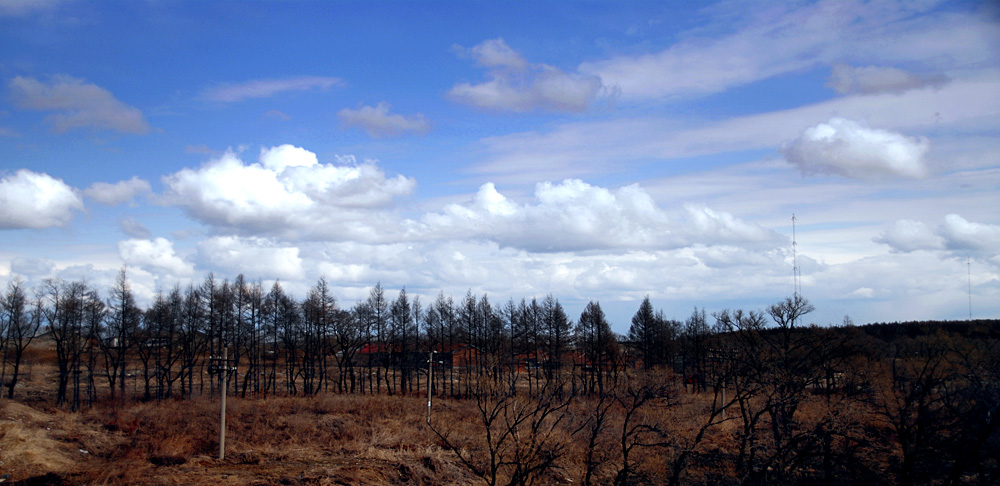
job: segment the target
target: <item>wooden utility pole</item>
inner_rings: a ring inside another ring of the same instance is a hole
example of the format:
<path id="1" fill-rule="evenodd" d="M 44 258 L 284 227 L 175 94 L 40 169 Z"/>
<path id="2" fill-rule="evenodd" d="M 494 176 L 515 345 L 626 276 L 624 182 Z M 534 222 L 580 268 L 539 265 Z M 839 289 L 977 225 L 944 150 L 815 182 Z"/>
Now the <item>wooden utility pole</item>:
<path id="1" fill-rule="evenodd" d="M 221 387 L 220 414 L 219 439 L 219 460 L 224 460 L 225 451 L 226 419 L 226 405 L 227 389 L 228 375 L 227 352 L 227 348 L 223 348 L 222 365 L 224 370 L 220 373 Z"/>
<path id="2" fill-rule="evenodd" d="M 433 349 L 429 354 L 428 369 L 427 401 L 426 424 L 431 425 L 432 387 L 433 389 L 433 375 L 434 353 Z"/>
<path id="3" fill-rule="evenodd" d="M 225 454 L 226 418 L 226 408 L 227 388 L 228 378 L 229 374 L 235 370 L 229 363 L 227 346 L 222 348 L 222 358 L 210 357 L 209 374 L 219 374 L 221 396 L 220 397 L 219 443 L 219 451 L 218 456 L 219 460 L 224 460 Z"/>

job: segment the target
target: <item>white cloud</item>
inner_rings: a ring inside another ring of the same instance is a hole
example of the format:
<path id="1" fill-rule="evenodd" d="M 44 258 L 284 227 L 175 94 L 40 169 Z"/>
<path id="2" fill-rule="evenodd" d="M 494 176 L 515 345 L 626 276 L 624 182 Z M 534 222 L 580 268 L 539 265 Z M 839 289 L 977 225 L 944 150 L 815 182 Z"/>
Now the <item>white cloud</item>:
<path id="1" fill-rule="evenodd" d="M 576 112 L 586 110 L 601 92 L 602 84 L 597 76 L 575 73 L 569 73 L 550 65 L 529 63 L 501 39 L 490 39 L 472 48 L 454 47 L 459 54 L 474 58 L 478 65 L 489 68 L 487 81 L 479 84 L 461 83 L 455 85 L 448 93 L 453 100 L 476 107 L 492 110 L 522 112 L 535 110 Z"/>
<path id="2" fill-rule="evenodd" d="M 948 77 L 942 74 L 930 75 L 919 75 L 907 72 L 897 68 L 876 66 L 855 67 L 844 64 L 836 64 L 833 68 L 827 86 L 842 94 L 853 94 L 896 93 L 928 87 L 940 87 L 949 81 Z"/>
<path id="3" fill-rule="evenodd" d="M 204 91 L 201 97 L 207 100 L 217 102 L 237 102 L 252 98 L 267 98 L 286 91 L 305 91 L 313 89 L 325 89 L 342 86 L 345 84 L 340 78 L 332 77 L 306 76 L 279 79 L 264 79 L 252 80 L 236 84 L 224 84 Z"/>
<path id="4" fill-rule="evenodd" d="M 173 276 L 190 276 L 194 274 L 194 266 L 176 255 L 171 241 L 161 237 L 152 240 L 146 239 L 131 239 L 120 241 L 117 246 L 122 259 L 126 264 L 140 267 L 150 270 L 162 270 Z"/>
<path id="5" fill-rule="evenodd" d="M 151 187 L 148 182 L 137 177 L 133 176 L 130 180 L 122 181 L 113 184 L 100 182 L 95 183 L 83 191 L 84 195 L 93 199 L 98 202 L 108 205 L 116 205 L 131 201 L 139 195 L 151 192 Z"/>
<path id="6" fill-rule="evenodd" d="M 455 45 L 455 49 L 458 53 L 474 59 L 478 65 L 490 68 L 502 68 L 523 69 L 529 66 L 527 62 L 522 56 L 507 45 L 502 38 L 497 38 L 484 41 L 480 44 L 471 48 L 463 48 Z"/>
<path id="7" fill-rule="evenodd" d="M 370 136 L 375 138 L 399 136 L 408 133 L 423 135 L 430 131 L 431 125 L 421 113 L 408 117 L 398 114 L 389 114 L 391 106 L 385 102 L 379 102 L 376 107 L 362 106 L 357 109 L 343 109 L 338 112 L 338 116 L 343 124 L 348 127 L 358 127 L 362 129 Z"/>
<path id="8" fill-rule="evenodd" d="M 902 220 L 894 222 L 876 238 L 875 242 L 888 245 L 895 252 L 910 252 L 920 250 L 948 250 L 951 254 L 972 255 L 990 257 L 1000 254 L 1000 225 L 972 222 L 956 214 L 948 214 L 937 228 L 932 229 L 924 223 L 911 220 Z"/>
<path id="9" fill-rule="evenodd" d="M 309 168 L 318 166 L 319 164 L 316 154 L 300 147 L 296 147 L 290 144 L 286 144 L 277 147 L 267 148 L 261 148 L 260 159 L 261 163 L 264 167 L 277 173 L 283 172 L 287 167 L 302 167 Z"/>
<path id="10" fill-rule="evenodd" d="M 402 176 L 388 177 L 374 162 L 346 165 L 320 164 L 314 153 L 289 145 L 261 150 L 260 163 L 245 164 L 235 153 L 229 152 L 197 169 L 185 169 L 163 178 L 167 189 L 163 197 L 164 202 L 182 207 L 191 216 L 203 222 L 243 232 L 269 234 L 321 235 L 337 239 L 360 238 L 364 240 L 378 237 L 376 229 L 385 224 L 378 210 L 392 204 L 394 198 L 407 195 L 415 188 L 415 181 Z"/>
<path id="11" fill-rule="evenodd" d="M 66 226 L 74 215 L 74 211 L 83 209 L 83 202 L 75 190 L 60 180 L 43 173 L 37 173 L 22 168 L 13 175 L 4 176 L 0 181 L 0 218 L 0 229 L 33 228 L 43 228 L 55 226 Z"/>
<path id="12" fill-rule="evenodd" d="M 875 242 L 887 245 L 895 252 L 909 252 L 921 250 L 936 250 L 944 248 L 944 240 L 925 224 L 921 222 L 912 220 L 900 220 L 892 223 L 874 239 Z"/>
<path id="13" fill-rule="evenodd" d="M 31 279 L 38 280 L 42 278 L 50 276 L 54 270 L 56 266 L 52 260 L 40 258 L 29 258 L 17 257 L 12 259 L 10 264 L 11 272 Z"/>
<path id="14" fill-rule="evenodd" d="M 882 94 L 838 97 L 828 101 L 785 110 L 748 115 L 717 121 L 655 117 L 628 118 L 555 124 L 540 131 L 529 131 L 485 138 L 481 142 L 487 153 L 485 161 L 472 168 L 476 172 L 506 175 L 490 178 L 495 182 L 532 182 L 623 170 L 651 160 L 661 160 L 762 149 L 776 149 L 783 143 L 800 136 L 804 127 L 827 122 L 833 117 L 862 120 L 887 130 L 921 132 L 944 130 L 967 150 L 971 167 L 990 166 L 990 160 L 982 157 L 983 141 L 993 141 L 979 134 L 994 131 L 1000 119 L 1000 72 L 995 72 L 983 79 L 954 81 L 939 89 L 928 88 L 897 94 Z"/>
<path id="15" fill-rule="evenodd" d="M 14 104 L 22 109 L 53 112 L 59 112 L 46 117 L 46 121 L 59 133 L 78 128 L 91 128 L 112 130 L 125 133 L 142 134 L 148 133 L 150 128 L 141 111 L 120 101 L 107 90 L 85 80 L 65 75 L 57 75 L 52 77 L 49 83 L 44 83 L 32 78 L 17 76 L 8 83 Z"/>
<path id="16" fill-rule="evenodd" d="M 945 220 L 937 232 L 946 240 L 946 247 L 956 252 L 969 252 L 992 256 L 1000 254 L 1000 225 L 971 222 L 956 214 L 950 214 L 945 217 Z"/>
<path id="17" fill-rule="evenodd" d="M 296 280 L 304 277 L 303 262 L 299 255 L 299 248 L 292 246 L 282 246 L 264 238 L 244 238 L 233 236 L 211 237 L 199 243 L 199 253 L 202 260 L 212 266 L 220 267 L 234 274 L 241 273 L 252 279 L 260 278 L 269 279 Z"/>
<path id="18" fill-rule="evenodd" d="M 874 289 L 866 287 L 859 287 L 853 291 L 848 294 L 848 297 L 852 297 L 865 299 L 869 299 L 873 298 L 875 294 Z"/>
<path id="19" fill-rule="evenodd" d="M 898 176 L 916 178 L 924 176 L 927 171 L 923 158 L 929 148 L 929 142 L 923 138 L 911 138 L 891 131 L 868 128 L 854 121 L 841 118 L 834 118 L 829 121 L 806 129 L 800 137 L 782 147 L 782 153 L 788 161 L 798 166 L 804 175 L 821 174 L 832 174 L 859 179 L 878 179 Z"/>
<path id="20" fill-rule="evenodd" d="M 757 3 L 725 2 L 707 9 L 715 21 L 682 35 L 678 42 L 658 52 L 634 55 L 624 55 L 580 64 L 580 72 L 599 76 L 605 86 L 619 86 L 622 98 L 634 100 L 672 98 L 704 95 L 782 75 L 795 73 L 820 66 L 848 61 L 867 64 L 908 63 L 936 72 L 972 64 L 988 66 L 998 59 L 1000 40 L 995 24 L 974 12 L 936 13 L 932 15 L 913 15 L 935 7 L 932 3 L 914 6 L 912 2 L 871 2 L 829 0 L 810 3 L 770 3 L 764 8 Z"/>
<path id="21" fill-rule="evenodd" d="M 690 204 L 679 211 L 666 211 L 658 207 L 648 193 L 636 184 L 613 190 L 590 185 L 579 180 L 569 179 L 557 184 L 542 182 L 535 187 L 535 204 L 519 204 L 512 202 L 498 192 L 492 183 L 484 184 L 469 204 L 449 204 L 441 212 L 425 214 L 421 220 L 425 234 L 441 238 L 487 238 L 502 245 L 536 252 L 571 251 L 600 249 L 677 248 L 695 244 L 713 245 L 731 243 L 754 246 L 776 244 L 781 238 L 771 231 L 739 220 L 730 214 Z"/>

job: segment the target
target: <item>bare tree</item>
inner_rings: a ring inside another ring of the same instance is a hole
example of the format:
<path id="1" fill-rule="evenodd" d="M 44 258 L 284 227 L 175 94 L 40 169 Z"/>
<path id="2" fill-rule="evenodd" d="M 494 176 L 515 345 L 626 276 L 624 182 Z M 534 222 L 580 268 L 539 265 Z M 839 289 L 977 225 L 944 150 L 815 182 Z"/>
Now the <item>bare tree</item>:
<path id="1" fill-rule="evenodd" d="M 2 308 L 3 314 L 0 320 L 4 323 L 3 328 L 5 336 L 4 350 L 5 356 L 4 364 L 6 368 L 6 358 L 9 350 L 13 353 L 13 368 L 11 378 L 6 385 L 8 389 L 7 397 L 13 400 L 18 380 L 23 354 L 27 346 L 31 343 L 40 327 L 42 315 L 40 301 L 32 310 L 22 280 L 17 278 L 8 283 L 7 291 L 2 300 Z"/>
<path id="2" fill-rule="evenodd" d="M 545 479 L 548 474 L 562 468 L 560 462 L 572 437 L 565 423 L 569 418 L 568 410 L 573 397 L 559 395 L 556 382 L 548 382 L 533 396 L 516 393 L 512 382 L 498 382 L 484 375 L 472 389 L 477 413 L 474 420 L 476 433 L 472 435 L 452 434 L 435 426 L 431 428 L 445 444 L 470 471 L 483 478 L 488 485 L 529 485 Z"/>
<path id="3" fill-rule="evenodd" d="M 598 302 L 590 301 L 582 313 L 575 329 L 575 342 L 578 350 L 583 354 L 586 359 L 584 366 L 584 391 L 591 393 L 596 392 L 604 393 L 605 374 L 612 370 L 618 350 L 618 343 Z"/>
<path id="4" fill-rule="evenodd" d="M 139 328 L 141 319 L 141 310 L 136 304 L 135 299 L 127 279 L 126 269 L 123 267 L 118 274 L 115 285 L 111 290 L 107 305 L 108 312 L 104 329 L 105 334 L 101 340 L 102 350 L 105 357 L 105 374 L 114 400 L 116 385 L 120 393 L 120 397 L 124 399 L 128 356 L 136 341 L 136 334 Z"/>

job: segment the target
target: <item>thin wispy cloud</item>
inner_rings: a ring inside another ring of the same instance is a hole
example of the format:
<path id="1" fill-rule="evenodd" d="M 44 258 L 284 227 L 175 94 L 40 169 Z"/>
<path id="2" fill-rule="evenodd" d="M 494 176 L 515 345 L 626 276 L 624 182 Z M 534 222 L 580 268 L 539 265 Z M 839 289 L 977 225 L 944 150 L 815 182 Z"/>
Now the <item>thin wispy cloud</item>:
<path id="1" fill-rule="evenodd" d="M 301 76 L 279 79 L 263 79 L 251 80 L 239 83 L 223 84 L 204 90 L 201 95 L 203 99 L 214 102 L 231 103 L 257 98 L 268 98 L 284 92 L 306 91 L 318 89 L 324 90 L 345 85 L 344 81 L 335 77 L 307 76 Z"/>
<path id="2" fill-rule="evenodd" d="M 375 106 L 361 106 L 356 109 L 344 108 L 337 113 L 342 124 L 346 127 L 358 127 L 374 138 L 393 137 L 406 134 L 425 135 L 431 130 L 431 125 L 424 115 L 419 113 L 411 116 L 390 113 L 391 105 L 382 101 Z"/>
<path id="3" fill-rule="evenodd" d="M 941 87 L 950 80 L 946 75 L 940 73 L 932 74 L 915 74 L 897 68 L 877 66 L 856 67 L 843 64 L 836 64 L 833 68 L 827 86 L 842 94 L 852 94 L 897 93 L 927 87 Z"/>
<path id="4" fill-rule="evenodd" d="M 887 72 L 893 62 L 946 69 L 996 55 L 1000 34 L 988 17 L 965 13 L 943 16 L 936 22 L 922 22 L 914 15 L 935 8 L 937 2 L 848 2 L 828 0 L 805 4 L 791 2 L 770 4 L 767 8 L 741 2 L 728 2 L 706 8 L 719 18 L 728 19 L 737 11 L 747 15 L 738 23 L 684 33 L 678 42 L 656 52 L 622 55 L 581 63 L 578 71 L 599 77 L 604 85 L 619 88 L 623 99 L 632 101 L 697 97 L 780 76 L 854 59 L 870 64 L 885 66 L 880 73 L 854 73 L 851 77 L 864 76 L 857 87 L 899 83 L 899 72 Z M 939 77 L 930 74 L 924 83 L 938 82 Z M 715 34 L 722 29 L 723 35 L 706 35 L 706 31 Z"/>
<path id="5" fill-rule="evenodd" d="M 17 76 L 8 83 L 12 101 L 20 109 L 55 113 L 46 116 L 45 120 L 55 132 L 60 133 L 79 128 L 88 128 L 100 130 L 108 130 L 134 134 L 145 134 L 151 130 L 141 111 L 120 101 L 109 91 L 85 80 L 66 75 L 55 75 L 46 82 L 29 77 Z"/>
<path id="6" fill-rule="evenodd" d="M 131 201 L 140 195 L 151 193 L 151 185 L 146 181 L 134 176 L 133 178 L 115 183 L 108 183 L 100 182 L 92 185 L 83 191 L 84 195 L 100 203 L 108 205 L 117 205 Z"/>
<path id="7" fill-rule="evenodd" d="M 458 102 L 487 110 L 521 112 L 537 110 L 560 112 L 576 112 L 586 110 L 601 92 L 602 84 L 597 76 L 567 72 L 556 67 L 540 63 L 530 63 L 506 44 L 502 37 L 485 41 L 471 48 L 457 46 L 453 48 L 460 56 L 474 59 L 477 65 L 487 68 L 487 80 L 480 83 L 458 83 L 449 90 L 448 97 Z"/>

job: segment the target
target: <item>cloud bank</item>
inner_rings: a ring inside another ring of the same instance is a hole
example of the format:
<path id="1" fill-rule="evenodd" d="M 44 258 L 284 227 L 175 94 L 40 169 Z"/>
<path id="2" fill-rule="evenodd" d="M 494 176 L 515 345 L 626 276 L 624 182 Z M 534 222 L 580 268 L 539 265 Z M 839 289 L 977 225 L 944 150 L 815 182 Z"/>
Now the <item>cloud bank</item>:
<path id="1" fill-rule="evenodd" d="M 969 221 L 957 214 L 948 214 L 938 226 L 933 228 L 922 222 L 911 220 L 899 220 L 888 225 L 873 241 L 889 246 L 892 252 L 905 253 L 917 251 L 933 251 L 948 250 L 954 254 L 993 257 L 1000 254 L 1000 225 L 980 223 Z"/>
<path id="2" fill-rule="evenodd" d="M 448 205 L 439 212 L 425 214 L 421 220 L 424 232 L 439 237 L 477 239 L 485 238 L 504 246 L 535 252 L 556 252 L 619 249 L 673 249 L 699 244 L 708 246 L 730 244 L 770 247 L 783 241 L 780 236 L 759 226 L 744 222 L 730 214 L 695 205 L 687 205 L 681 210 L 667 211 L 660 208 L 646 191 L 635 184 L 613 190 L 588 184 L 580 180 L 570 179 L 559 183 L 544 182 L 536 185 L 533 203 L 521 204 L 513 202 L 498 192 L 492 182 L 482 185 L 470 203 Z"/>

